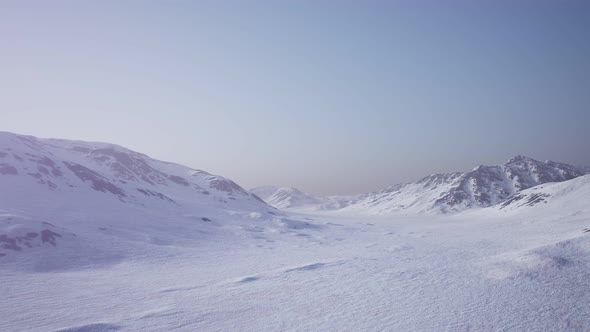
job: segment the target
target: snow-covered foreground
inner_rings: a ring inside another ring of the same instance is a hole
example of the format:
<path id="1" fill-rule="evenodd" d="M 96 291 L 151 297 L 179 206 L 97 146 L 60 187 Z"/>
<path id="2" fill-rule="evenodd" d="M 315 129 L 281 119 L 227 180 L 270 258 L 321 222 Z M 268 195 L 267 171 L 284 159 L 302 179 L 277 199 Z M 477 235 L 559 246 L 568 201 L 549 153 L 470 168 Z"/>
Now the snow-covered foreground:
<path id="1" fill-rule="evenodd" d="M 576 331 L 587 330 L 590 303 L 590 212 L 584 208 L 563 214 L 546 214 L 531 210 L 525 213 L 512 214 L 486 209 L 456 216 L 420 217 L 370 217 L 323 215 L 293 215 L 294 219 L 308 221 L 309 226 L 282 228 L 263 227 L 235 228 L 232 232 L 204 237 L 193 242 L 149 244 L 137 241 L 129 251 L 122 241 L 114 244 L 131 253 L 108 264 L 45 271 L 23 270 L 16 265 L 3 265 L 1 270 L 0 331 L 170 331 L 272 331 L 295 330 L 347 331 L 376 330 L 396 331 L 437 330 L 521 330 Z"/>

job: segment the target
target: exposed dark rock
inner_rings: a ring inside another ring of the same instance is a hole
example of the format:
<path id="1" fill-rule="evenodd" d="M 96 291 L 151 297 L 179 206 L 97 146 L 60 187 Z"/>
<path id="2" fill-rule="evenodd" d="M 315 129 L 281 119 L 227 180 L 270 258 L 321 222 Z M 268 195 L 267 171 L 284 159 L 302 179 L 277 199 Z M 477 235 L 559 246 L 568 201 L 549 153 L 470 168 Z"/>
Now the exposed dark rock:
<path id="1" fill-rule="evenodd" d="M 90 149 L 84 147 L 76 146 L 77 147 L 73 147 L 72 150 L 77 152 L 86 153 L 90 152 Z"/>
<path id="2" fill-rule="evenodd" d="M 0 243 L 3 243 L 2 248 L 15 251 L 21 251 L 21 247 L 17 245 L 17 240 L 18 239 L 9 237 L 5 234 L 1 234 L 3 235 L 0 235 Z"/>
<path id="3" fill-rule="evenodd" d="M 505 201 L 500 204 L 500 210 L 512 205 L 521 206 L 533 206 L 539 203 L 546 202 L 545 198 L 550 197 L 550 195 L 545 193 L 531 193 L 530 195 L 516 194 L 509 198 Z"/>
<path id="4" fill-rule="evenodd" d="M 93 150 L 91 152 L 95 157 L 105 161 L 111 159 L 114 161 L 111 166 L 117 177 L 123 178 L 129 181 L 137 181 L 138 178 L 145 182 L 152 184 L 157 183 L 162 184 L 166 184 L 167 175 L 151 167 L 145 159 L 147 157 L 141 154 L 129 151 L 128 152 L 120 151 L 115 148 L 102 148 Z M 109 159 L 101 159 L 106 157 Z"/>
<path id="5" fill-rule="evenodd" d="M 15 167 L 5 163 L 0 163 L 0 174 L 3 175 L 18 175 L 18 171 Z"/>
<path id="6" fill-rule="evenodd" d="M 109 192 L 120 197 L 126 197 L 125 192 L 120 188 L 108 181 L 102 176 L 96 172 L 90 169 L 79 164 L 64 162 L 64 165 L 74 173 L 77 177 L 83 181 L 87 181 L 91 183 L 91 186 L 94 190 L 104 192 Z"/>
<path id="7" fill-rule="evenodd" d="M 238 185 L 234 182 L 230 180 L 218 178 L 215 178 L 210 181 L 210 187 L 219 190 L 219 191 L 230 192 L 230 193 L 234 191 L 240 192 L 244 192 L 244 189 L 243 189 Z"/>
<path id="8" fill-rule="evenodd" d="M 110 158 L 106 156 L 98 156 L 93 158 L 94 160 L 100 163 L 102 163 L 106 161 L 110 160 Z"/>
<path id="9" fill-rule="evenodd" d="M 189 186 L 189 182 L 185 179 L 179 176 L 171 175 L 169 175 L 168 178 L 169 179 L 173 182 L 177 184 L 183 185 L 184 186 Z"/>
<path id="10" fill-rule="evenodd" d="M 258 196 L 252 193 L 250 193 L 250 196 L 257 200 L 258 201 L 265 204 L 267 203 L 265 202 Z"/>
<path id="11" fill-rule="evenodd" d="M 169 202 L 175 203 L 175 201 L 165 195 L 158 192 L 151 191 L 146 189 L 137 189 L 137 191 L 147 196 L 149 196 L 156 197 Z"/>
<path id="12" fill-rule="evenodd" d="M 55 190 L 57 187 L 58 186 L 54 183 L 50 181 L 48 181 L 46 182 L 50 190 Z"/>
<path id="13" fill-rule="evenodd" d="M 26 155 L 28 156 L 30 161 L 37 163 L 37 169 L 41 172 L 48 175 L 50 172 L 52 176 L 57 177 L 62 176 L 62 172 L 53 160 L 45 156 L 40 156 L 32 154 L 27 153 Z M 42 168 L 45 171 L 41 171 Z"/>
<path id="14" fill-rule="evenodd" d="M 57 237 L 61 238 L 62 236 L 61 235 L 50 230 L 42 230 L 41 233 L 41 237 L 42 243 L 46 243 L 47 242 L 53 245 L 54 246 L 56 246 L 56 237 Z"/>

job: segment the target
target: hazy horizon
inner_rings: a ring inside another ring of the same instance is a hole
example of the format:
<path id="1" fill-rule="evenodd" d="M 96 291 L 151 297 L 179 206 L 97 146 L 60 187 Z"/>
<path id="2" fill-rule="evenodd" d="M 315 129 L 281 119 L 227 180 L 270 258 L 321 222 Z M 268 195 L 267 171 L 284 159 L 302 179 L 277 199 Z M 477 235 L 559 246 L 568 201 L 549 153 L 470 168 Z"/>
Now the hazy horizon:
<path id="1" fill-rule="evenodd" d="M 5 42 L 0 48 L 0 112 L 3 121 L 0 130 L 39 137 L 99 141 L 117 144 L 157 158 L 204 170 L 230 178 L 245 188 L 267 185 L 292 186 L 313 194 L 353 194 L 382 189 L 392 184 L 413 181 L 430 174 L 469 170 L 476 166 L 501 164 L 518 153 L 536 159 L 590 166 L 590 109 L 590 3 L 582 1 L 469 2 L 452 0 L 444 5 L 431 1 L 308 2 L 302 1 L 233 3 L 199 2 L 143 2 L 5 1 L 0 4 L 0 36 Z"/>

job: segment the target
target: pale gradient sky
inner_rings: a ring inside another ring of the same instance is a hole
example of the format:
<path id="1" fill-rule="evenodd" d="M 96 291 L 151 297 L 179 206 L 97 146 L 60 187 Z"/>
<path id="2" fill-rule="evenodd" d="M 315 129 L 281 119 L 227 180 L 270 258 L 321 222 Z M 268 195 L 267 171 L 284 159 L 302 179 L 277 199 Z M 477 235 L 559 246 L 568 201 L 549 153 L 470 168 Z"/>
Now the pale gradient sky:
<path id="1" fill-rule="evenodd" d="M 376 190 L 398 182 L 412 181 L 431 173 L 468 170 L 479 164 L 499 164 L 516 154 L 590 166 L 590 1 L 124 1 L 0 1 L 0 130 L 40 136 L 113 142 L 161 159 L 177 162 L 232 178 L 245 187 L 269 184 L 294 186 L 315 194 L 345 194 Z"/>

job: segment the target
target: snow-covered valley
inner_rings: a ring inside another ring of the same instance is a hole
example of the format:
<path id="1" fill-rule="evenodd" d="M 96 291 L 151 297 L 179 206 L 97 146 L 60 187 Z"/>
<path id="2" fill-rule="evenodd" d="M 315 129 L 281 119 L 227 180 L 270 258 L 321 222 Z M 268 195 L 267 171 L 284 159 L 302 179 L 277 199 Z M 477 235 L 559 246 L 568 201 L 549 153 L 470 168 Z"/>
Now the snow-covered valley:
<path id="1" fill-rule="evenodd" d="M 484 216 L 415 218 L 306 216 L 315 227 L 284 232 L 263 228 L 237 230 L 231 237 L 214 237 L 183 244 L 116 244 L 129 255 L 108 265 L 75 267 L 49 272 L 25 272 L 3 265 L 0 281 L 3 289 L 0 330 L 36 331 L 61 330 L 73 331 L 146 330 L 212 331 L 349 330 L 513 330 L 584 331 L 587 327 L 587 313 L 590 306 L 590 240 L 588 211 L 575 211 L 567 216 Z M 92 261 L 95 254 L 85 253 L 85 258 Z"/>
<path id="2" fill-rule="evenodd" d="M 5 133 L 0 134 L 0 242 L 0 331 L 458 331 L 504 330 L 587 331 L 590 294 L 590 175 L 556 172 L 567 176 L 525 186 L 489 204 L 446 213 L 423 213 L 393 209 L 384 214 L 358 208 L 333 208 L 340 201 L 331 197 L 332 208 L 278 210 L 265 203 L 230 180 L 179 165 L 161 162 L 117 146 L 98 143 L 46 140 Z M 502 188 L 484 181 L 489 192 L 508 192 L 504 177 Z M 528 161 L 533 171 L 541 166 Z"/>

